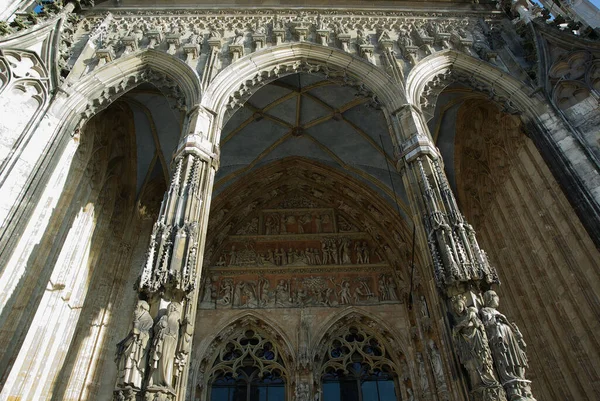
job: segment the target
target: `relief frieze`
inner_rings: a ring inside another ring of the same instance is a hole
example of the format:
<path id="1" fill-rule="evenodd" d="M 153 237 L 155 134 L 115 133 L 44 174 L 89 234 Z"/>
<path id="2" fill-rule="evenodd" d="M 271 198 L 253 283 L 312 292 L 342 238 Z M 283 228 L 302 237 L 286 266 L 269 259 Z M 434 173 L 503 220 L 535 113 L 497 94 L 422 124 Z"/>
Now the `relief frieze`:
<path id="1" fill-rule="evenodd" d="M 220 275 L 216 274 L 205 279 L 201 295 L 200 308 L 206 309 L 257 308 L 327 307 L 333 307 L 353 305 L 366 305 L 394 303 L 401 303 L 404 298 L 405 287 L 399 285 L 391 273 L 367 273 L 363 271 L 354 273 L 343 272 L 343 273 L 320 275 L 308 274 L 299 274 L 291 276 L 287 274 L 247 274 L 239 276 Z"/>

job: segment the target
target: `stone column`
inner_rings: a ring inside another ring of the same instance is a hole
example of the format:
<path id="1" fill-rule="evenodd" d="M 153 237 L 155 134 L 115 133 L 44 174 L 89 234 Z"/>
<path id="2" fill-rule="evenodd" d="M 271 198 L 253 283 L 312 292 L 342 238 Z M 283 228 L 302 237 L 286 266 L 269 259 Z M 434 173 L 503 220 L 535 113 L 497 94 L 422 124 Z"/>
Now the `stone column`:
<path id="1" fill-rule="evenodd" d="M 444 171 L 441 155 L 433 142 L 420 110 L 408 104 L 394 115 L 403 141 L 398 149 L 399 167 L 404 173 L 405 184 L 412 197 L 411 201 L 416 224 L 421 226 L 421 243 L 429 249 L 436 285 L 446 299 L 446 303 L 453 313 L 452 331 L 456 352 L 461 363 L 468 374 L 472 400 L 493 401 L 515 400 L 533 400 L 530 389 L 530 383 L 524 376 L 526 360 L 522 338 L 517 327 L 496 310 L 498 298 L 492 288 L 500 284 L 496 270 L 490 264 L 485 253 L 479 246 L 475 231 L 465 220 L 459 208 Z"/>
<path id="2" fill-rule="evenodd" d="M 173 159 L 173 173 L 170 186 L 164 197 L 158 218 L 154 225 L 146 257 L 137 288 L 139 298 L 130 334 L 117 345 L 118 376 L 114 399 L 132 401 L 141 399 L 167 401 L 184 399 L 193 331 L 201 272 L 201 265 L 213 183 L 218 164 L 219 155 L 217 146 L 206 139 L 213 120 L 212 115 L 202 108 L 195 108 L 188 116 L 186 134 L 180 143 Z"/>

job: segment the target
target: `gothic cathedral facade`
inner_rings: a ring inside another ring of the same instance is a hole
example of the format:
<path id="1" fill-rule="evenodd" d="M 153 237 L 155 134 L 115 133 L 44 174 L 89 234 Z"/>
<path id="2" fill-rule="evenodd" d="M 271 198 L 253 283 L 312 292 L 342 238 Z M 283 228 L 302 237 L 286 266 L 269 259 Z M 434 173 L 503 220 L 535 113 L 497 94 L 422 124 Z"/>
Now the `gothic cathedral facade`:
<path id="1" fill-rule="evenodd" d="M 600 32 L 590 4 L 518 0 L 380 1 L 330 0 L 252 2 L 191 0 L 1 1 L 0 6 L 0 400 L 211 401 L 579 401 L 600 399 Z"/>

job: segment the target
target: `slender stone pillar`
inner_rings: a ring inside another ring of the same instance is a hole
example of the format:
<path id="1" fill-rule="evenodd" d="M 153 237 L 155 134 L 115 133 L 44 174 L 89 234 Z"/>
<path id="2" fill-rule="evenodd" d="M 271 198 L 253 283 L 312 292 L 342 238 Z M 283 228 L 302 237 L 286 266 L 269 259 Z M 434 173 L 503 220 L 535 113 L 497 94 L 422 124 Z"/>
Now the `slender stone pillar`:
<path id="1" fill-rule="evenodd" d="M 525 344 L 517 327 L 497 310 L 498 298 L 492 287 L 500 284 L 496 270 L 490 264 L 486 254 L 479 246 L 474 230 L 465 220 L 459 208 L 444 171 L 441 155 L 432 141 L 423 117 L 418 109 L 408 105 L 395 114 L 404 141 L 399 150 L 400 167 L 404 170 L 405 183 L 412 195 L 413 210 L 417 221 L 421 222 L 423 241 L 429 250 L 433 266 L 435 282 L 440 291 L 447 299 L 447 304 L 454 316 L 452 328 L 455 348 L 460 361 L 468 374 L 472 400 L 491 401 L 534 400 L 530 388 L 530 382 L 525 379 L 524 373 L 527 361 L 524 351 Z"/>
<path id="2" fill-rule="evenodd" d="M 154 400 L 167 401 L 184 399 L 193 331 L 201 272 L 201 264 L 213 183 L 219 157 L 217 146 L 206 139 L 213 120 L 211 114 L 200 108 L 195 108 L 188 117 L 186 135 L 181 142 L 174 157 L 171 184 L 164 197 L 158 218 L 154 225 L 146 258 L 137 287 L 139 298 L 130 334 L 117 345 L 117 362 L 119 374 L 115 390 L 115 400 Z"/>

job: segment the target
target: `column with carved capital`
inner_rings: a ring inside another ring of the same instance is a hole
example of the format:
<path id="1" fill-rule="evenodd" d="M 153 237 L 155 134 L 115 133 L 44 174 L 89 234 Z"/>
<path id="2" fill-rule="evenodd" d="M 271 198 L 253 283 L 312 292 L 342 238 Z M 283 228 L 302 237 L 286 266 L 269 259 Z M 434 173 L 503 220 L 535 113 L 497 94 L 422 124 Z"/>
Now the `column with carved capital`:
<path id="1" fill-rule="evenodd" d="M 137 289 L 140 301 L 135 313 L 131 332 L 118 346 L 117 359 L 119 373 L 113 399 L 131 401 L 143 399 L 167 401 L 184 399 L 188 366 L 196 309 L 201 270 L 201 265 L 213 183 L 219 160 L 218 147 L 207 139 L 213 119 L 210 113 L 199 107 L 188 114 L 183 137 L 173 158 L 173 171 L 170 186 L 164 196 L 158 218 L 154 225 Z M 153 322 L 151 331 L 146 327 L 148 319 Z"/>
<path id="2" fill-rule="evenodd" d="M 472 399 L 481 401 L 534 400 L 530 388 L 530 383 L 524 376 L 526 360 L 522 338 L 514 323 L 509 323 L 505 316 L 495 310 L 497 306 L 497 297 L 491 288 L 500 284 L 496 269 L 489 263 L 486 253 L 479 246 L 475 232 L 462 215 L 445 173 L 441 154 L 432 141 L 422 113 L 412 105 L 407 105 L 395 113 L 394 118 L 400 135 L 404 140 L 398 149 L 399 169 L 403 170 L 405 184 L 412 197 L 411 202 L 416 223 L 422 227 L 421 242 L 429 250 L 436 284 L 441 293 L 447 298 L 447 304 L 453 315 L 452 333 L 458 358 L 468 374 L 471 395 Z M 502 352 L 502 341 L 509 341 L 511 349 Z"/>

